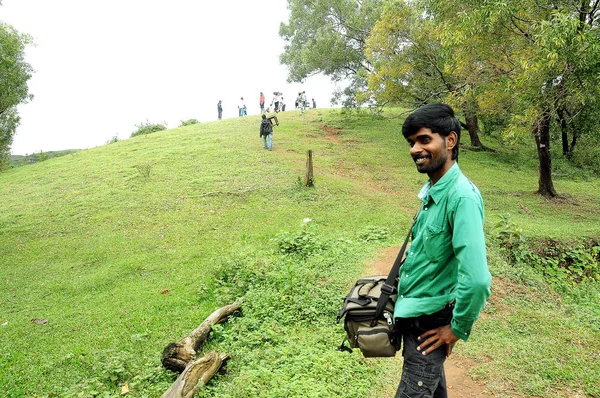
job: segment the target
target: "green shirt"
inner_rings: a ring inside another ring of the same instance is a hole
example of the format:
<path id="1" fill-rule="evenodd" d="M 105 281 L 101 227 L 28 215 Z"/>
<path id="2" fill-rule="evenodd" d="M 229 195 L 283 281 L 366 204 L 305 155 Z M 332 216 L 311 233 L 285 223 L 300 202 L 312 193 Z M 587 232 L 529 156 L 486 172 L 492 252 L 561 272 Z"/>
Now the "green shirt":
<path id="1" fill-rule="evenodd" d="M 482 198 L 477 188 L 461 172 L 458 164 L 454 164 L 432 187 L 428 181 L 418 194 L 422 202 L 422 207 L 412 231 L 412 244 L 407 250 L 406 259 L 399 273 L 398 295 L 394 317 L 399 318 L 408 318 L 435 313 L 455 299 L 455 303 L 451 325 L 453 333 L 458 337 L 466 341 L 470 335 L 472 327 L 490 294 L 491 275 L 487 265 L 485 241 L 483 229 L 484 209 Z"/>

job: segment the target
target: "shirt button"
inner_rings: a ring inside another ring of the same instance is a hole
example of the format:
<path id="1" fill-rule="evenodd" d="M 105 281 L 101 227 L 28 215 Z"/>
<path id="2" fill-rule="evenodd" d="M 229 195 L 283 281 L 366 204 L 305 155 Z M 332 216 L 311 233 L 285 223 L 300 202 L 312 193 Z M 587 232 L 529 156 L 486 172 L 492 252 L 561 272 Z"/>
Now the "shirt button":
<path id="1" fill-rule="evenodd" d="M 426 207 L 423 209 L 426 211 L 429 209 Z"/>
<path id="2" fill-rule="evenodd" d="M 425 237 L 425 240 L 428 240 L 428 237 Z"/>
<path id="3" fill-rule="evenodd" d="M 410 252 L 410 255 L 413 255 L 414 253 L 415 252 Z"/>
<path id="4" fill-rule="evenodd" d="M 401 295 L 400 297 L 403 298 L 405 296 Z"/>
<path id="5" fill-rule="evenodd" d="M 405 275 L 408 279 L 409 275 L 408 274 Z"/>

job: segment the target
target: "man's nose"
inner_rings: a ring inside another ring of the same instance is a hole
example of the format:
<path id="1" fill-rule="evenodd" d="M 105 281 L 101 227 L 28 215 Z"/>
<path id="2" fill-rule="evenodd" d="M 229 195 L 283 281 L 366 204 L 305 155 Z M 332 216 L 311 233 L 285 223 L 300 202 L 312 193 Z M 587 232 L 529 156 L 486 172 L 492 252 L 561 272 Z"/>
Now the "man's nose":
<path id="1" fill-rule="evenodd" d="M 420 153 L 422 150 L 421 146 L 417 143 L 414 143 L 410 150 L 410 155 L 413 156 Z"/>

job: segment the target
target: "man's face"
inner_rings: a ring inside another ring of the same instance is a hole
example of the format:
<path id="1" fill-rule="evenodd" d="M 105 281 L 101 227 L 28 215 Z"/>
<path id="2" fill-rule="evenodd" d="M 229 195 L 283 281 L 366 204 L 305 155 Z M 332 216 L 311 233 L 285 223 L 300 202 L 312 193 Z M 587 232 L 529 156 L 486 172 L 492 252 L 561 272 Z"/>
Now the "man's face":
<path id="1" fill-rule="evenodd" d="M 448 160 L 448 152 L 446 142 L 447 137 L 443 137 L 439 134 L 433 133 L 431 129 L 427 128 L 421 128 L 418 132 L 408 137 L 407 140 L 411 148 L 410 154 L 414 161 L 419 172 L 428 174 L 431 179 L 436 181 L 449 169 Z"/>

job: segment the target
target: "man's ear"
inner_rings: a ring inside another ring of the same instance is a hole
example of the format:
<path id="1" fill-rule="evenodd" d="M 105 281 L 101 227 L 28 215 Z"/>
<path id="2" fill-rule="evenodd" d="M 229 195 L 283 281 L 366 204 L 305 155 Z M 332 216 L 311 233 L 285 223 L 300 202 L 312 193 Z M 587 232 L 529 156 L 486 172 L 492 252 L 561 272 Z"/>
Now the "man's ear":
<path id="1" fill-rule="evenodd" d="M 451 131 L 446 138 L 446 149 L 450 151 L 452 151 L 457 144 L 458 140 L 458 136 L 455 131 Z"/>

